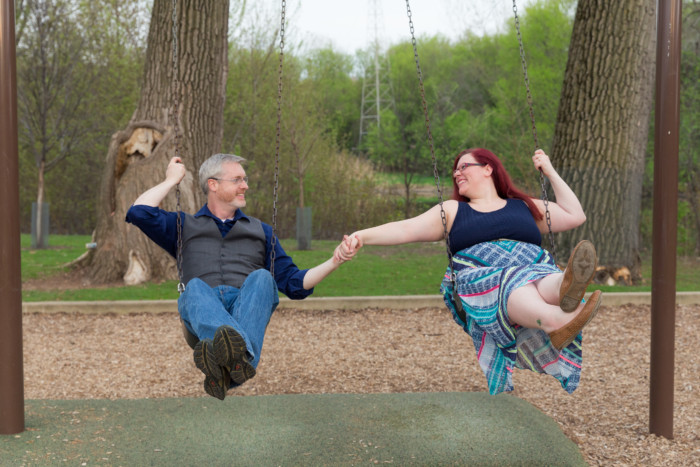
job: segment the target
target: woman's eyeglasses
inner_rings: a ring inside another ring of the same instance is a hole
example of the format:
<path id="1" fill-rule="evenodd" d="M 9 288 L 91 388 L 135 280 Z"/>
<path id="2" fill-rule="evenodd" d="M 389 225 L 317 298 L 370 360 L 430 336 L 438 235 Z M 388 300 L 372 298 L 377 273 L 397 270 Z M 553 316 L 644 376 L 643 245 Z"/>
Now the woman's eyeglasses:
<path id="1" fill-rule="evenodd" d="M 474 163 L 468 162 L 460 165 L 456 167 L 455 172 L 457 171 L 462 172 L 466 170 L 468 168 L 472 166 L 485 166 L 488 164 L 484 163 Z"/>

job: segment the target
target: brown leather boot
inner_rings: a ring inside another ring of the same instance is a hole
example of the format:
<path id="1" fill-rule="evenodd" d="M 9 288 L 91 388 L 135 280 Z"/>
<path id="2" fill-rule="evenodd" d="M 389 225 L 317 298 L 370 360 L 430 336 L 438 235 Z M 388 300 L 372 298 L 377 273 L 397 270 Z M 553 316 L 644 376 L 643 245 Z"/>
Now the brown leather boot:
<path id="1" fill-rule="evenodd" d="M 553 346 L 558 350 L 560 350 L 567 346 L 575 339 L 578 334 L 593 318 L 596 314 L 602 301 L 601 299 L 602 291 L 596 290 L 590 296 L 581 312 L 570 322 L 561 328 L 548 334 Z"/>
<path id="2" fill-rule="evenodd" d="M 583 240 L 577 244 L 572 252 L 568 262 L 560 288 L 559 303 L 562 310 L 566 312 L 571 312 L 577 309 L 582 300 L 588 286 L 594 277 L 597 264 L 597 258 L 595 248 L 591 242 L 587 240 Z"/>

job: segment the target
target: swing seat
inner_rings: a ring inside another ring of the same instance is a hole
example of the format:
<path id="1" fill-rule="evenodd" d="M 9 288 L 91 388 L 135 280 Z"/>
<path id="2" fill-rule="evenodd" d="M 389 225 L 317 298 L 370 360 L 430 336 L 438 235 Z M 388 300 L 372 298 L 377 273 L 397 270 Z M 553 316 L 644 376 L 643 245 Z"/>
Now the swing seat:
<path id="1" fill-rule="evenodd" d="M 199 339 L 188 330 L 183 320 L 182 319 L 180 320 L 181 324 L 184 338 L 188 345 L 193 349 L 199 341 Z"/>

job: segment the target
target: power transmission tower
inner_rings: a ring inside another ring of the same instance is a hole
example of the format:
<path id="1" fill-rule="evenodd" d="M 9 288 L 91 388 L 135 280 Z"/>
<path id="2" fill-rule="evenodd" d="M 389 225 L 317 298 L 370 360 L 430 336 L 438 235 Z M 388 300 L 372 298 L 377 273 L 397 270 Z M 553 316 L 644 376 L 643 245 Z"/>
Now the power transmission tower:
<path id="1" fill-rule="evenodd" d="M 360 125 L 358 143 L 357 148 L 361 148 L 363 137 L 367 135 L 373 125 L 380 129 L 380 115 L 382 110 L 386 105 L 394 109 L 393 92 L 391 85 L 389 60 L 387 55 L 381 57 L 380 27 L 382 14 L 377 0 L 369 0 L 369 26 L 372 30 L 371 59 L 365 70 L 363 80 Z"/>

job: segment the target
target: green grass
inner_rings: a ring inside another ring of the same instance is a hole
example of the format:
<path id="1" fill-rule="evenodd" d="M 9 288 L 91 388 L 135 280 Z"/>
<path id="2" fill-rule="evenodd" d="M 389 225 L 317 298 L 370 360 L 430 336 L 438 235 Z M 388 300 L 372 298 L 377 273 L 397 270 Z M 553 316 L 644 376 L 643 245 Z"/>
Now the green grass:
<path id="1" fill-rule="evenodd" d="M 444 244 L 440 242 L 389 247 L 364 247 L 353 260 L 343 265 L 316 287 L 313 297 L 439 294 L 440 281 L 447 264 Z M 22 280 L 41 279 L 66 272 L 65 264 L 75 259 L 85 252 L 85 244 L 90 241 L 90 236 L 69 236 L 51 235 L 50 248 L 45 250 L 31 250 L 29 246 L 30 240 L 28 235 L 21 235 Z M 175 280 L 162 283 L 106 288 L 75 289 L 56 291 L 24 290 L 22 294 L 24 301 L 125 300 L 149 300 L 176 299 L 178 295 Z M 337 245 L 335 241 L 313 241 L 311 250 L 297 251 L 295 239 L 282 240 L 282 245 L 300 268 L 310 268 L 328 259 Z M 689 258 L 678 258 L 677 291 L 700 291 L 700 260 Z M 642 271 L 644 282 L 639 286 L 597 286 L 607 292 L 638 292 L 651 290 L 651 260 L 643 259 Z"/>
<path id="2" fill-rule="evenodd" d="M 444 271 L 446 260 L 444 244 L 438 243 L 391 247 L 365 247 L 353 261 L 347 262 L 315 288 L 314 297 L 374 295 L 436 294 L 439 290 L 440 277 Z M 48 290 L 26 290 L 22 292 L 23 301 L 126 300 L 140 300 L 177 299 L 176 281 L 168 281 L 163 283 L 107 288 L 91 288 L 54 291 Z M 67 236 L 51 235 L 50 248 L 45 250 L 30 250 L 28 236 L 22 235 L 22 280 L 39 279 L 66 272 L 65 264 L 75 259 L 85 252 L 85 244 L 90 241 L 90 236 Z M 328 259 L 337 245 L 336 241 L 313 241 L 311 250 L 301 251 L 296 249 L 296 240 L 282 240 L 282 245 L 301 269 L 310 268 Z"/>
<path id="3" fill-rule="evenodd" d="M 87 235 L 51 235 L 49 238 L 49 248 L 41 250 L 33 250 L 30 248 L 31 244 L 31 239 L 29 234 L 22 234 L 20 239 L 21 253 L 22 280 L 35 279 L 39 279 L 66 271 L 65 264 L 77 258 L 86 251 L 86 244 L 91 241 L 91 237 Z"/>
<path id="4" fill-rule="evenodd" d="M 692 291 L 700 291 L 700 258 L 684 257 L 677 258 L 676 277 L 676 290 L 685 292 Z M 639 286 L 629 287 L 620 286 L 612 287 L 599 287 L 604 291 L 613 291 L 617 292 L 634 291 L 651 291 L 652 269 L 650 254 L 648 258 L 643 258 L 642 265 L 642 270 L 643 284 Z"/>
<path id="5" fill-rule="evenodd" d="M 439 293 L 439 287 L 447 262 L 444 243 L 431 243 L 385 247 L 368 246 L 363 248 L 354 259 L 344 264 L 315 288 L 314 296 L 321 297 L 342 296 L 410 295 L 435 294 Z M 295 249 L 295 241 L 290 240 L 282 242 L 285 249 L 295 260 L 300 269 L 312 267 L 328 258 L 338 243 L 330 241 L 316 241 L 312 243 L 313 251 L 299 251 Z"/>
<path id="6" fill-rule="evenodd" d="M 89 288 L 83 289 L 53 290 L 23 290 L 22 295 L 23 301 L 27 302 L 46 301 L 105 301 L 128 300 L 168 300 L 177 299 L 178 295 L 176 281 L 168 281 L 158 284 L 149 284 L 134 286 L 128 286 L 108 288 Z"/>

